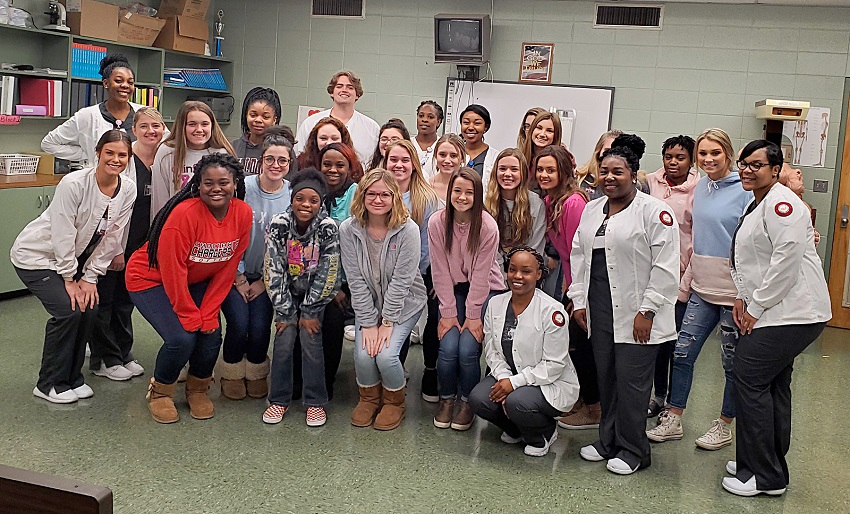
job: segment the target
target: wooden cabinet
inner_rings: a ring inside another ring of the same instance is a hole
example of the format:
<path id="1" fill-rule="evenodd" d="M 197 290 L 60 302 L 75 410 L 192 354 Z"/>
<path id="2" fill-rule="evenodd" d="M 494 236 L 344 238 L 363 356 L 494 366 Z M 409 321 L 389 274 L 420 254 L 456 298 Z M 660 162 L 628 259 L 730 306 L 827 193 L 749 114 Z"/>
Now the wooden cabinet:
<path id="1" fill-rule="evenodd" d="M 9 252 L 17 236 L 28 223 L 37 217 L 47 208 L 55 193 L 55 186 L 32 187 L 5 189 L 0 189 L 0 206 L 2 206 L 3 220 L 0 224 L 0 294 L 26 289 L 18 277 L 10 261 Z"/>

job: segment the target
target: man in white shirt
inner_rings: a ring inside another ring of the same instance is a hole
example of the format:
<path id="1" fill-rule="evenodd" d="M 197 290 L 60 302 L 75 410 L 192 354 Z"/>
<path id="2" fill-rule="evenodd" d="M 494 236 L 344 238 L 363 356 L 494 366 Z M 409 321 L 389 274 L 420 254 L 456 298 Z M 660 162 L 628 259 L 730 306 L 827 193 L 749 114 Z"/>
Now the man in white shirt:
<path id="1" fill-rule="evenodd" d="M 333 105 L 331 109 L 321 111 L 310 116 L 302 123 L 297 132 L 295 151 L 299 154 L 303 151 L 310 132 L 321 119 L 330 116 L 337 119 L 345 124 L 350 134 L 356 154 L 365 168 L 369 163 L 377 145 L 380 127 L 374 120 L 354 109 L 355 102 L 363 95 L 363 91 L 360 80 L 352 71 L 339 71 L 331 78 L 327 90 L 333 101 Z"/>

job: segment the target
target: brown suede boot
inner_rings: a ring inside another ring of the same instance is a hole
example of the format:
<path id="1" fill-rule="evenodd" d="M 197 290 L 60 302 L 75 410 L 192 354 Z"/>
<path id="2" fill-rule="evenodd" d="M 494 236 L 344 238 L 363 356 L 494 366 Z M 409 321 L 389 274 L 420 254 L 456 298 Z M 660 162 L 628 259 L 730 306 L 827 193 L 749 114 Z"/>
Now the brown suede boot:
<path id="1" fill-rule="evenodd" d="M 379 384 L 371 387 L 359 387 L 360 398 L 351 415 L 351 424 L 358 427 L 367 427 L 373 424 L 376 415 L 381 408 L 382 396 L 381 398 L 382 386 Z"/>
<path id="2" fill-rule="evenodd" d="M 174 405 L 173 398 L 177 383 L 165 385 L 158 382 L 151 376 L 146 397 L 148 400 L 148 406 L 154 420 L 160 423 L 167 424 L 179 421 L 179 415 Z"/>
<path id="3" fill-rule="evenodd" d="M 270 361 L 267 357 L 263 363 L 257 364 L 252 363 L 246 360 L 245 376 L 248 396 L 255 399 L 263 398 L 268 395 L 268 385 L 267 378 L 270 372 Z"/>
<path id="4" fill-rule="evenodd" d="M 189 374 L 185 386 L 185 390 L 186 398 L 190 408 L 190 413 L 193 418 L 201 420 L 212 418 L 214 414 L 214 409 L 213 404 L 209 398 L 208 393 L 213 377 L 202 379 Z"/>
<path id="5" fill-rule="evenodd" d="M 385 388 L 383 390 L 383 398 L 384 404 L 380 411 L 375 419 L 374 426 L 375 430 L 391 430 L 397 428 L 401 423 L 405 416 L 405 399 L 406 387 L 402 387 L 399 391 L 391 391 Z"/>
<path id="6" fill-rule="evenodd" d="M 246 361 L 244 358 L 236 363 L 226 363 L 223 359 L 219 359 L 217 363 L 215 373 L 219 380 L 221 385 L 221 395 L 232 400 L 242 400 L 247 396 L 246 383 Z"/>

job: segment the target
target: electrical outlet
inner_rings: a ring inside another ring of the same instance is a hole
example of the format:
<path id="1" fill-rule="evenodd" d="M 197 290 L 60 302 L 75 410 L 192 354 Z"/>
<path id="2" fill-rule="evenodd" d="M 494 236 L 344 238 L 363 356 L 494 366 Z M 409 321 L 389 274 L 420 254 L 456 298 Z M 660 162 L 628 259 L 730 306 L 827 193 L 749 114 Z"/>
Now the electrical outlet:
<path id="1" fill-rule="evenodd" d="M 815 179 L 813 182 L 813 186 L 812 191 L 815 192 L 824 193 L 828 192 L 829 180 Z"/>

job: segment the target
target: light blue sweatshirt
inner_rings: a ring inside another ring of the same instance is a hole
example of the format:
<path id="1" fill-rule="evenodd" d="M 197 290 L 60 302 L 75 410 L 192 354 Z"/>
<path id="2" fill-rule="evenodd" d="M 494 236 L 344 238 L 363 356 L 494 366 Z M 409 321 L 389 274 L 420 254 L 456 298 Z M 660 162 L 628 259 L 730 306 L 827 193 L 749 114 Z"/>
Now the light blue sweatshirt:
<path id="1" fill-rule="evenodd" d="M 686 273 L 691 275 L 691 289 L 707 302 L 730 306 L 734 304 L 737 291 L 731 277 L 729 260 L 732 238 L 740 217 L 753 197 L 752 192 L 743 190 L 738 170 L 733 170 L 729 175 L 717 181 L 712 181 L 707 175 L 700 178 L 694 190 L 693 209 L 693 254 Z"/>
<path id="2" fill-rule="evenodd" d="M 264 259 L 266 250 L 265 239 L 265 234 L 269 223 L 274 216 L 283 212 L 289 207 L 291 199 L 289 182 L 284 180 L 283 186 L 279 191 L 272 193 L 266 193 L 259 187 L 259 175 L 250 175 L 245 178 L 245 186 L 246 190 L 245 201 L 253 209 L 253 222 L 251 232 L 251 240 L 248 248 L 238 266 L 238 273 L 254 276 L 262 276 L 264 267 Z"/>
<path id="3" fill-rule="evenodd" d="M 430 265 L 429 241 L 428 236 L 428 223 L 431 216 L 440 209 L 439 201 L 436 201 L 432 204 L 426 205 L 424 212 L 423 221 L 419 227 L 421 244 L 419 269 L 421 274 L 424 275 Z M 402 199 L 405 206 L 410 210 L 411 208 L 410 191 L 403 194 Z"/>

